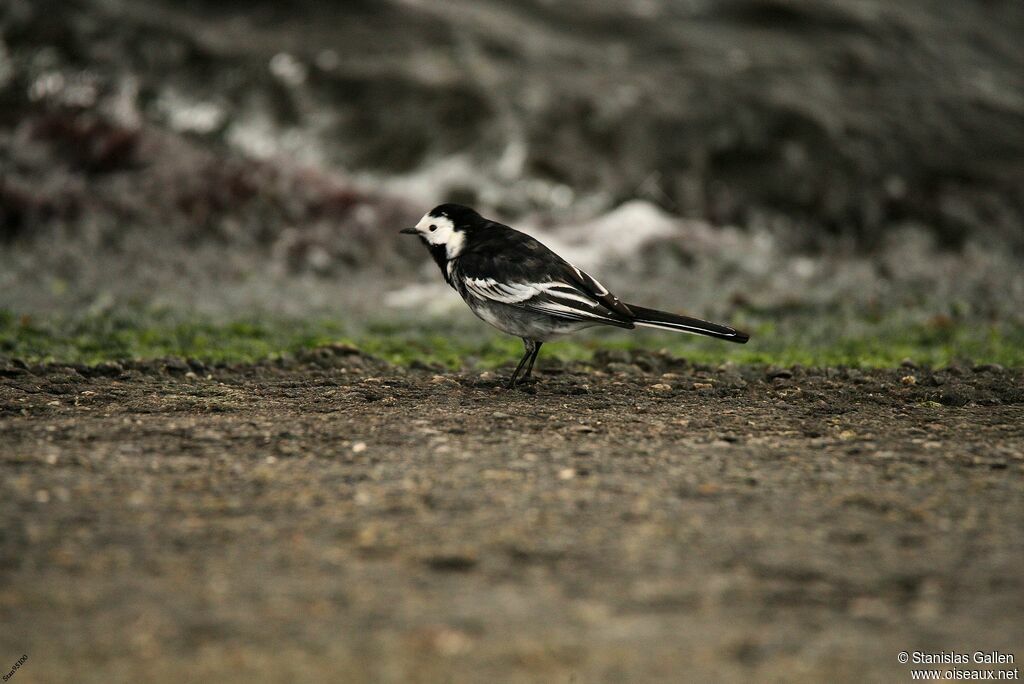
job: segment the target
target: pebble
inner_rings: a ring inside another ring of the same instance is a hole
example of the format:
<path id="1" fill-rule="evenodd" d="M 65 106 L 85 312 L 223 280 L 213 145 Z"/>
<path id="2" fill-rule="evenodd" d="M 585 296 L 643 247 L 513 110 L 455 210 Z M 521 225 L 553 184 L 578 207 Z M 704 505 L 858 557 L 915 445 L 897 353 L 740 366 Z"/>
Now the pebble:
<path id="1" fill-rule="evenodd" d="M 165 371 L 173 373 L 184 373 L 191 370 L 187 363 L 182 359 L 174 357 L 169 357 L 163 360 L 163 367 Z"/>
<path id="2" fill-rule="evenodd" d="M 672 386 L 666 383 L 659 383 L 651 385 L 649 389 L 655 392 L 672 392 Z"/>
<path id="3" fill-rule="evenodd" d="M 363 453 L 367 448 L 367 443 L 360 441 L 354 443 L 351 447 L 351 451 L 356 454 Z"/>
<path id="4" fill-rule="evenodd" d="M 476 567 L 479 561 L 474 552 L 466 552 L 462 553 L 439 554 L 428 557 L 424 561 L 428 567 L 435 571 L 448 572 L 466 572 L 471 570 Z"/>
<path id="5" fill-rule="evenodd" d="M 947 406 L 960 407 L 964 406 L 972 400 L 972 394 L 968 391 L 957 388 L 947 388 L 941 394 L 939 398 L 940 403 Z"/>
<path id="6" fill-rule="evenodd" d="M 629 375 L 638 375 L 643 373 L 642 369 L 638 366 L 634 364 L 628 364 L 615 362 L 607 364 L 607 370 L 613 373 Z"/>
<path id="7" fill-rule="evenodd" d="M 121 375 L 125 369 L 121 364 L 111 361 L 107 361 L 99 364 L 94 367 L 93 371 L 97 374 L 109 377 L 115 377 Z"/>
<path id="8" fill-rule="evenodd" d="M 987 372 L 991 372 L 1000 373 L 1005 371 L 1005 369 L 1002 365 L 995 363 L 988 364 L 983 364 L 974 366 L 972 370 L 976 373 Z"/>

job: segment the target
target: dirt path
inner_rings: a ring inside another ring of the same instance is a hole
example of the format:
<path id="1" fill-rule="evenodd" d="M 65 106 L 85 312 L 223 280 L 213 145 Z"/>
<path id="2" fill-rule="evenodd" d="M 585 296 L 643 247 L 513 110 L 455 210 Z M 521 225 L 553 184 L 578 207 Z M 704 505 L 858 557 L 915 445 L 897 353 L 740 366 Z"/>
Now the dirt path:
<path id="1" fill-rule="evenodd" d="M 507 393 L 492 376 L 390 368 L 342 350 L 323 350 L 298 366 L 219 369 L 158 364 L 94 369 L 0 367 L 0 670 L 28 654 L 16 681 L 408 681 L 909 681 L 898 651 L 1000 650 L 1024 658 L 1024 374 L 995 368 L 869 372 L 743 369 L 702 369 L 661 357 L 601 358 L 597 371 L 548 363 L 535 386 Z"/>

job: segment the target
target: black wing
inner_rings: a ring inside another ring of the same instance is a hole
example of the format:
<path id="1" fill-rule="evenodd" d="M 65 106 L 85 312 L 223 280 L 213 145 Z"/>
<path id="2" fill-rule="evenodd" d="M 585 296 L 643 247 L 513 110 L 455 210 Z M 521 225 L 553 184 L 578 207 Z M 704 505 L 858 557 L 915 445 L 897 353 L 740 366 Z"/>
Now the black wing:
<path id="1" fill-rule="evenodd" d="M 499 224 L 492 224 L 474 235 L 473 245 L 460 255 L 455 266 L 461 283 L 468 295 L 574 321 L 601 323 L 627 328 L 634 328 L 632 312 L 592 276 L 570 264 L 532 237 Z"/>

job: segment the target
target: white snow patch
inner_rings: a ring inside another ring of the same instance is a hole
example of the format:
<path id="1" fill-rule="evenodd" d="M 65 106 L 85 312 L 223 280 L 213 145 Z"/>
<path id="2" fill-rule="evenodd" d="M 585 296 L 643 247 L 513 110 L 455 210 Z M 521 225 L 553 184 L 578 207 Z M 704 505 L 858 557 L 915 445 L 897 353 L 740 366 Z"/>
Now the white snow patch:
<path id="1" fill-rule="evenodd" d="M 404 309 L 414 309 L 430 316 L 441 316 L 465 306 L 460 296 L 443 281 L 441 282 L 419 283 L 410 284 L 385 294 L 383 301 L 386 307 Z M 438 274 L 432 269 L 431 277 L 437 278 Z"/>
<path id="2" fill-rule="evenodd" d="M 308 74 L 308 69 L 305 64 L 293 55 L 285 52 L 281 52 L 274 55 L 270 61 L 269 66 L 270 72 L 278 79 L 285 84 L 294 87 L 300 85 L 306 81 Z"/>
<path id="3" fill-rule="evenodd" d="M 166 118 L 170 126 L 177 131 L 207 134 L 212 132 L 221 126 L 226 119 L 226 112 L 222 107 L 212 102 L 195 100 L 171 87 L 163 90 L 157 99 L 156 107 Z"/>
<path id="4" fill-rule="evenodd" d="M 585 269 L 596 269 L 605 264 L 631 258 L 652 241 L 680 235 L 682 222 L 664 212 L 652 203 L 641 200 L 632 200 L 603 215 L 586 222 L 568 226 L 555 232 L 524 227 L 524 231 L 534 236 L 568 261 Z"/>

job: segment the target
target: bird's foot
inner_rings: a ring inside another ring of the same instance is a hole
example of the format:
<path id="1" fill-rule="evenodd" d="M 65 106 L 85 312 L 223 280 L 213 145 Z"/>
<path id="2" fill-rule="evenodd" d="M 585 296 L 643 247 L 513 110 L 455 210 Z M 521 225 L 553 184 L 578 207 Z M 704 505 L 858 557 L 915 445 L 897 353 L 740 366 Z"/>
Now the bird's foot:
<path id="1" fill-rule="evenodd" d="M 506 389 L 515 389 L 517 388 L 522 389 L 531 388 L 539 382 L 538 379 L 531 376 L 526 377 L 522 377 L 515 379 L 510 379 L 508 383 L 506 383 Z"/>

